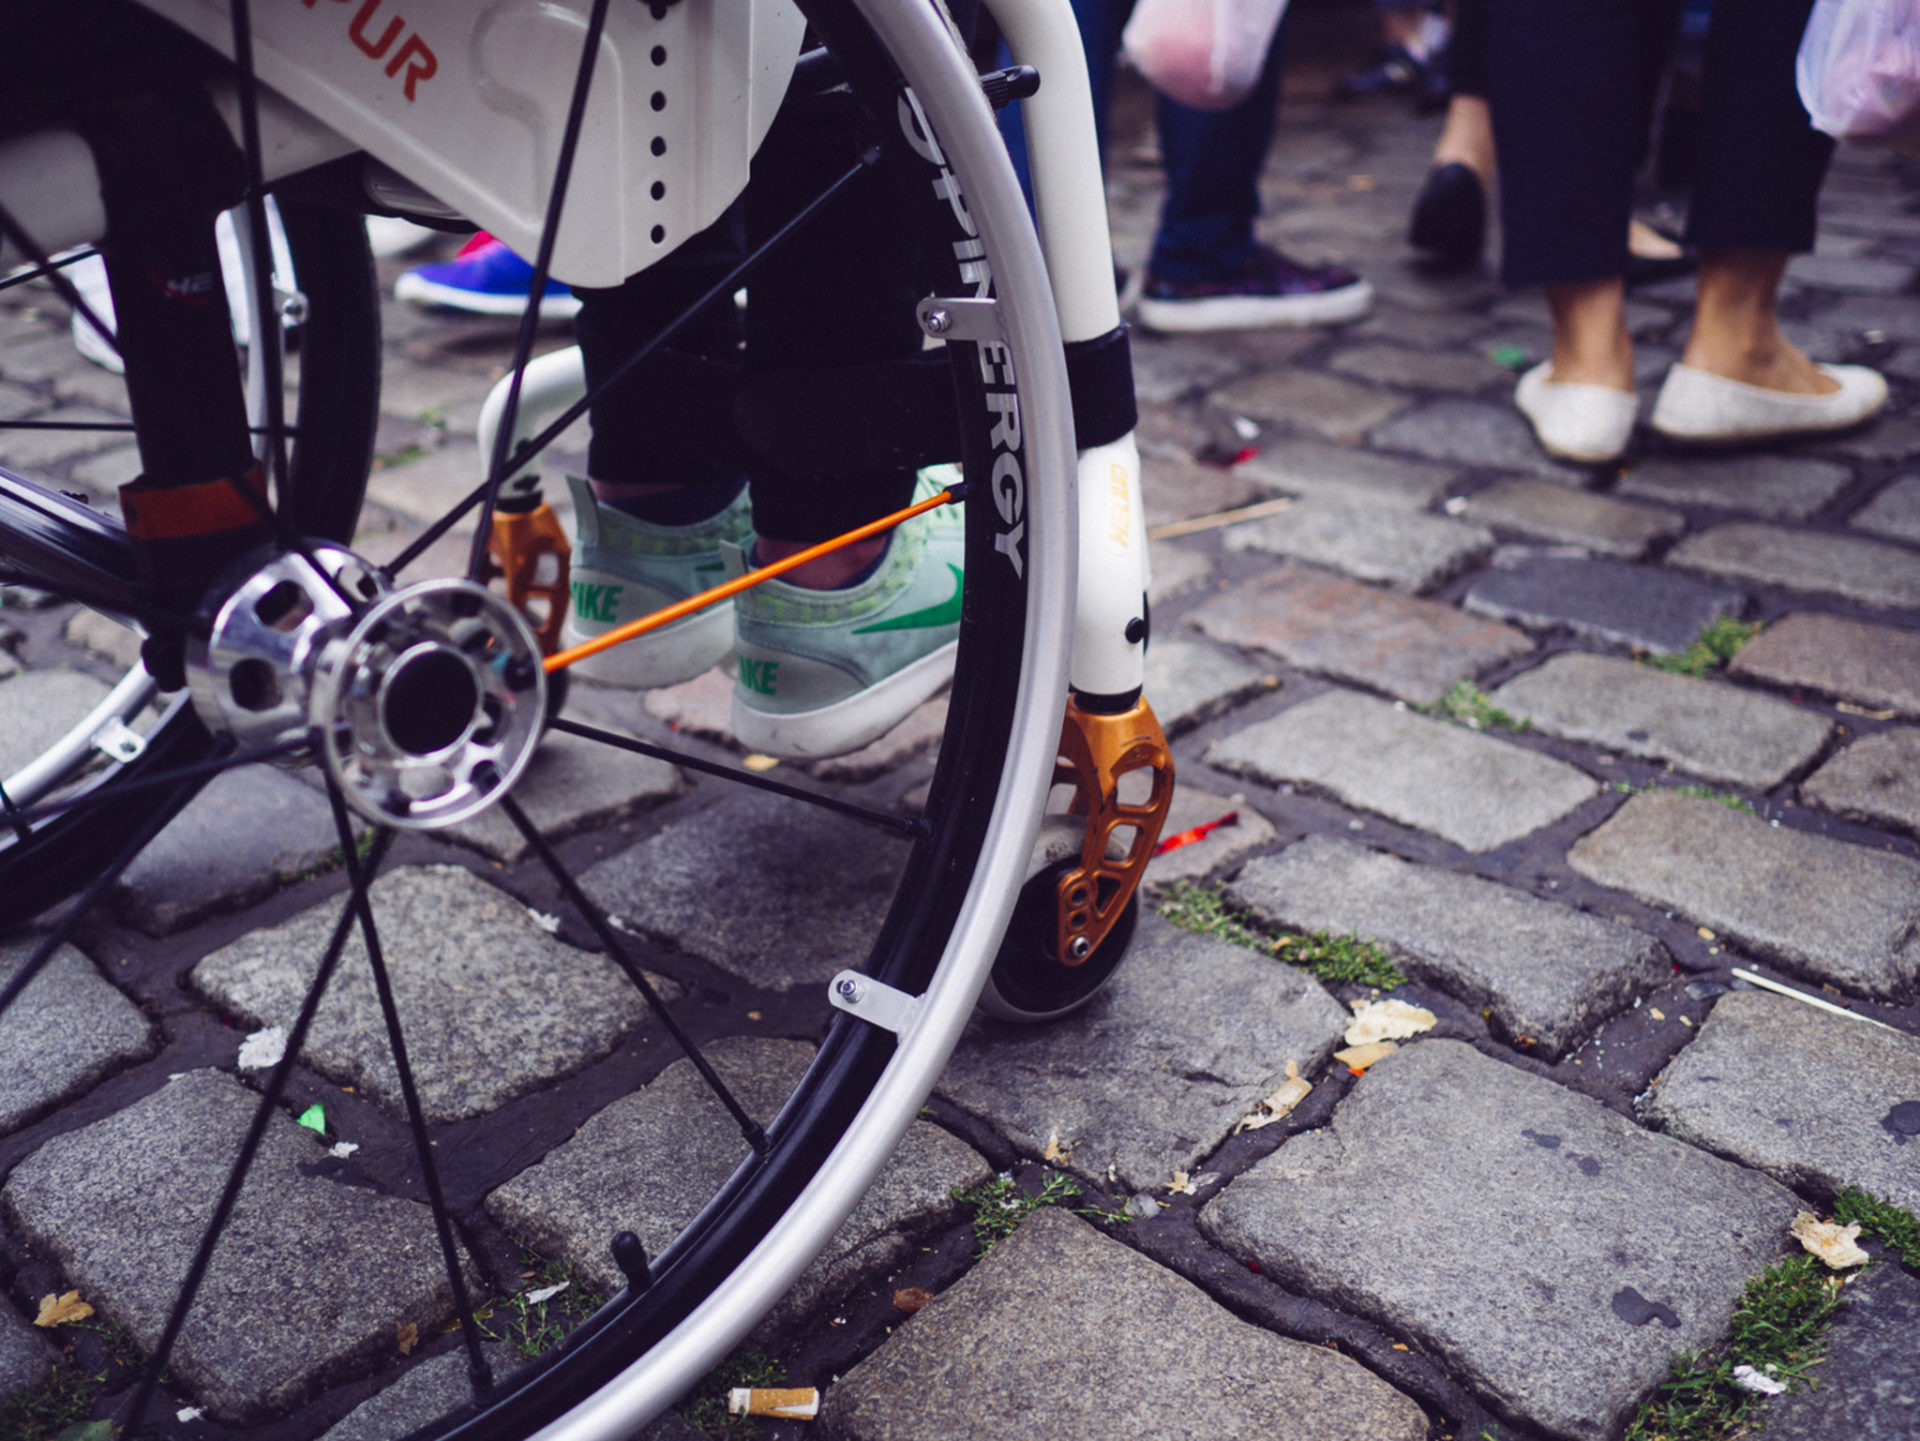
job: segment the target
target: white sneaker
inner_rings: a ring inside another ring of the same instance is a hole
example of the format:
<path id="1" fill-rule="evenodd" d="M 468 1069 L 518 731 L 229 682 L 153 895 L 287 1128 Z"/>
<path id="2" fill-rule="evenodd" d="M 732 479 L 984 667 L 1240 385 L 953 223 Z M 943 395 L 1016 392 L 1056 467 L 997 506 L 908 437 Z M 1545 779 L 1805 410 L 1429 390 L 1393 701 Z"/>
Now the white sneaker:
<path id="1" fill-rule="evenodd" d="M 1634 393 L 1593 384 L 1549 381 L 1551 362 L 1544 362 L 1523 374 L 1515 390 L 1515 404 L 1532 424 L 1542 449 L 1556 458 L 1583 464 L 1603 464 L 1617 459 L 1627 450 L 1638 407 Z"/>
<path id="2" fill-rule="evenodd" d="M 794 760 L 846 754 L 874 742 L 950 683 L 956 654 L 963 590 L 964 530 L 961 505 L 952 504 L 914 518 L 893 530 L 885 556 L 866 580 L 839 590 L 814 590 L 771 579 L 736 598 L 734 644 L 737 672 L 732 711 L 735 737 L 751 750 Z M 913 498 L 923 500 L 957 476 L 957 468 L 942 466 L 923 472 Z"/>
<path id="3" fill-rule="evenodd" d="M 1678 363 L 1668 373 L 1649 422 L 1654 430 L 1670 438 L 1697 444 L 1735 444 L 1793 435 L 1816 434 L 1847 429 L 1876 415 L 1886 404 L 1889 388 L 1880 373 L 1863 366 L 1819 364 L 1817 369 L 1840 384 L 1838 390 L 1825 395 L 1806 395 L 1767 389 Z"/>
<path id="4" fill-rule="evenodd" d="M 575 506 L 577 535 L 570 576 L 570 602 L 562 640 L 568 648 L 720 584 L 726 578 L 720 550 L 722 542 L 743 543 L 751 534 L 751 509 L 745 489 L 717 516 L 685 526 L 655 525 L 600 503 L 584 479 L 567 477 Z M 733 639 L 733 603 L 723 600 L 661 628 L 577 661 L 576 668 L 593 679 L 636 688 L 668 687 L 696 677 L 725 658 Z"/>

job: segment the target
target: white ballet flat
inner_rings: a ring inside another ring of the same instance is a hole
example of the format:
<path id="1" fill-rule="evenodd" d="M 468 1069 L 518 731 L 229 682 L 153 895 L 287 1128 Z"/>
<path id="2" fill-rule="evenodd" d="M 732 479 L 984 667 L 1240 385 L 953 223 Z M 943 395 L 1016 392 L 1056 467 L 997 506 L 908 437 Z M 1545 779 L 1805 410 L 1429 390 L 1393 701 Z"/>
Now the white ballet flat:
<path id="1" fill-rule="evenodd" d="M 1697 444 L 1733 444 L 1795 435 L 1824 433 L 1846 429 L 1865 421 L 1884 407 L 1889 392 L 1880 373 L 1863 366 L 1819 364 L 1817 369 L 1840 384 L 1839 389 L 1827 395 L 1806 395 L 1766 389 L 1676 362 L 1666 377 L 1650 420 L 1651 428 L 1669 438 Z"/>
<path id="2" fill-rule="evenodd" d="M 1625 452 L 1635 423 L 1638 401 L 1633 393 L 1599 385 L 1547 380 L 1551 362 L 1545 362 L 1524 373 L 1515 390 L 1515 404 L 1532 424 L 1543 450 L 1557 458 L 1584 464 L 1600 464 L 1616 460 Z"/>

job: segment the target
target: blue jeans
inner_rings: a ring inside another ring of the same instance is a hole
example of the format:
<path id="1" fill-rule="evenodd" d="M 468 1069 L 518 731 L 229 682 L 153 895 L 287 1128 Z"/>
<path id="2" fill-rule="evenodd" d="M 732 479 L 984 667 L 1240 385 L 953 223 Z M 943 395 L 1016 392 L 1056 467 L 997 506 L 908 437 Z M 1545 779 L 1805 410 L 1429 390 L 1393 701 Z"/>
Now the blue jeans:
<path id="1" fill-rule="evenodd" d="M 1282 40 L 1276 35 L 1255 89 L 1239 104 L 1223 112 L 1199 111 L 1156 95 L 1155 125 L 1163 158 L 1167 194 L 1148 267 L 1154 278 L 1178 282 L 1224 279 L 1238 274 L 1258 250 L 1252 229 L 1259 210 L 1258 179 L 1270 146 L 1280 88 Z M 1072 0 L 1087 58 L 1096 128 L 1104 162 L 1108 113 L 1120 35 L 1131 9 L 1131 0 Z M 1024 186 L 1027 182 L 1026 146 L 1017 105 L 1001 112 L 1002 129 Z"/>

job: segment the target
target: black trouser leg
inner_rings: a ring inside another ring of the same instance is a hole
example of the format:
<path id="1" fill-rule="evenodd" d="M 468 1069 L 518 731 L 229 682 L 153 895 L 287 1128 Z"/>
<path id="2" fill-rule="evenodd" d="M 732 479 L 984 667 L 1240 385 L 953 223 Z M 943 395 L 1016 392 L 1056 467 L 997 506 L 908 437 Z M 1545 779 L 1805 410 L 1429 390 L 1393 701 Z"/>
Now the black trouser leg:
<path id="1" fill-rule="evenodd" d="M 1701 150 L 1687 237 L 1695 246 L 1761 249 L 1796 252 L 1814 248 L 1817 196 L 1834 148 L 1833 139 L 1813 129 L 1796 91 L 1794 68 L 1799 42 L 1811 9 L 1811 0 L 1719 0 L 1707 40 L 1703 80 L 1704 110 Z"/>

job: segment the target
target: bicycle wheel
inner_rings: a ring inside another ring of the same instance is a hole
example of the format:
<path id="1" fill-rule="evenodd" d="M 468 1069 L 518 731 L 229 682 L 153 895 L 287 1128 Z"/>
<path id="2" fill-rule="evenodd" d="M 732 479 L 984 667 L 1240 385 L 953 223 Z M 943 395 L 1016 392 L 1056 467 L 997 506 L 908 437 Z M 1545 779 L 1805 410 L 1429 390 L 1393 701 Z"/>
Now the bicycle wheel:
<path id="1" fill-rule="evenodd" d="M 717 1086 L 748 1139 L 709 1142 L 745 1155 L 688 1223 L 649 1259 L 622 1238 L 628 1214 L 614 1203 L 599 1230 L 629 1283 L 555 1349 L 513 1374 L 486 1378 L 477 1311 L 519 1285 L 498 1263 L 497 1228 L 484 1203 L 534 1155 L 567 1142 L 573 1121 L 476 1160 L 451 1199 L 438 1179 L 465 1132 L 423 1106 L 405 1060 L 406 1035 L 434 1019 L 401 1016 L 381 944 L 375 884 L 394 830 L 416 828 L 435 805 L 466 815 L 496 805 L 522 834 L 550 886 L 648 998 L 652 1033 L 699 1054 L 641 968 L 712 990 L 724 966 L 695 967 L 649 938 L 644 909 L 617 928 L 538 833 L 512 791 L 541 695 L 523 631 L 471 582 L 387 580 L 329 548 L 280 555 L 228 599 L 275 628 L 263 605 L 292 586 L 298 606 L 274 605 L 326 653 L 312 673 L 273 673 L 313 695 L 296 739 L 273 746 L 320 762 L 340 827 L 346 893 L 290 1019 L 288 1051 L 263 1082 L 238 1154 L 193 1214 L 208 1218 L 193 1253 L 149 1251 L 142 1268 L 180 1279 L 164 1315 L 136 1306 L 106 1266 L 51 1237 L 42 1151 L 84 1149 L 88 1131 L 77 1122 L 13 1169 L 6 1200 L 20 1233 L 153 1355 L 132 1411 L 145 1417 L 163 1363 L 189 1403 L 223 1391 L 219 1361 L 197 1347 L 195 1327 L 248 1326 L 245 1316 L 196 1308 L 203 1280 L 216 1272 L 223 1303 L 274 1304 L 275 1277 L 227 1283 L 254 1240 L 221 1249 L 257 1156 L 303 1142 L 282 1108 L 291 1078 L 344 1098 L 340 1070 L 300 1049 L 353 933 L 372 974 L 396 1080 L 384 1102 L 399 1154 L 354 1163 L 354 1183 L 417 1215 L 420 1248 L 442 1255 L 444 1299 L 406 1328 L 430 1338 L 451 1318 L 469 1357 L 473 1394 L 427 1429 L 443 1437 L 629 1435 L 703 1374 L 784 1291 L 852 1208 L 918 1110 L 969 1016 L 1028 866 L 1036 823 L 1052 777 L 1065 692 L 1073 583 L 1073 431 L 1060 336 L 1033 228 L 976 75 L 937 10 L 824 0 L 806 9 L 832 60 L 814 71 L 830 89 L 849 81 L 868 114 L 871 140 L 911 177 L 912 223 L 938 296 L 967 301 L 946 337 L 968 495 L 961 637 L 946 727 L 917 817 L 868 806 L 859 816 L 901 840 L 873 933 L 842 943 L 825 1024 L 800 1009 L 783 1033 L 818 1045 L 798 1081 L 749 1111 Z M 42 497 L 31 516 L 0 509 L 0 550 L 65 595 L 131 571 L 118 529 Z M 373 1362 L 356 1346 L 220 1418 L 278 1421 L 344 1375 L 364 1384 Z M 458 753 L 437 791 L 382 788 L 416 759 Z M 372 735 L 388 768 L 368 770 L 334 753 Z M 376 842 L 363 858 L 346 826 L 349 803 L 374 822 Z M 731 777 L 806 804 L 814 786 L 781 787 L 736 770 Z M 717 1033 L 710 1006 L 691 1006 L 703 1042 Z M 573 735 L 619 745 L 619 737 L 562 720 Z M 672 759 L 711 773 L 711 756 L 683 752 Z M 727 875 L 714 886 L 752 886 L 754 877 Z M 219 675 L 234 697 L 238 664 Z M 643 1082 L 665 1074 L 664 1051 Z"/>
<path id="2" fill-rule="evenodd" d="M 227 250 L 228 292 L 242 303 L 235 311 L 249 415 L 256 427 L 265 415 L 266 367 L 252 337 L 269 336 L 285 349 L 287 320 L 300 321 L 298 376 L 285 511 L 297 533 L 345 541 L 351 537 L 365 490 L 377 421 L 380 345 L 376 282 L 363 224 L 351 214 L 283 200 L 276 207 L 286 252 L 269 268 L 280 309 L 261 323 L 251 245 Z M 42 717 L 51 742 L 0 775 L 0 794 L 19 809 L 100 791 L 115 796 L 112 806 L 81 806 L 49 817 L 26 832 L 0 832 L 0 928 L 14 926 L 97 874 L 122 846 L 129 831 L 170 814 L 189 797 L 144 786 L 144 780 L 211 759 L 214 745 L 183 693 L 162 696 L 138 662 L 121 671 L 99 665 L 97 686 L 75 679 L 53 702 L 68 708 L 58 720 Z M 7 438 L 46 434 L 0 418 L 0 525 L 13 535 L 37 531 L 83 547 L 124 592 L 135 574 L 123 535 L 66 481 L 38 484 L 7 466 Z M 136 649 L 140 632 L 125 618 L 131 609 L 97 611 L 87 648 L 100 660 Z M 55 576 L 37 575 L 15 546 L 0 545 L 0 558 L 14 557 L 20 567 L 7 577 L 54 600 L 72 592 Z M 85 413 L 111 427 L 124 424 L 96 405 Z M 85 438 L 87 419 L 71 423 Z"/>

